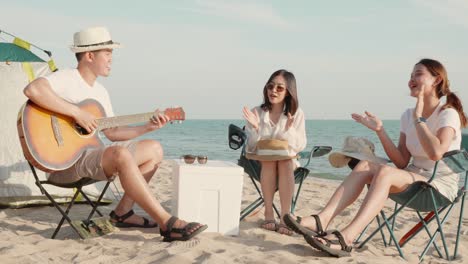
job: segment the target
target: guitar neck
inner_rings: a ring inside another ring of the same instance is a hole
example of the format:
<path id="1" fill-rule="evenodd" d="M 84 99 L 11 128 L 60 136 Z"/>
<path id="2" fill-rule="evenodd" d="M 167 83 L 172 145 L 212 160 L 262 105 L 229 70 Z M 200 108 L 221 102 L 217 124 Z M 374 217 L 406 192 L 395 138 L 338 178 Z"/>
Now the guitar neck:
<path id="1" fill-rule="evenodd" d="M 138 123 L 146 122 L 150 120 L 154 113 L 150 112 L 148 113 L 137 114 L 111 117 L 97 119 L 98 125 L 98 130 L 101 130 L 113 127 L 123 126 Z"/>

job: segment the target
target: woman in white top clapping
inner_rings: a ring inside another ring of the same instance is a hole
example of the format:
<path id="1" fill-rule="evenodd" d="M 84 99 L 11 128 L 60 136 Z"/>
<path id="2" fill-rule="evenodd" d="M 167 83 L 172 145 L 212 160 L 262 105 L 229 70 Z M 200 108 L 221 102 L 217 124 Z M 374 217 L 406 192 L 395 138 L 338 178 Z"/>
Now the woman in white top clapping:
<path id="1" fill-rule="evenodd" d="M 467 126 L 467 119 L 460 100 L 449 88 L 449 83 L 446 70 L 440 62 L 430 59 L 423 59 L 414 65 L 408 84 L 411 96 L 416 98 L 415 108 L 406 109 L 401 118 L 401 123 L 399 141 L 397 147 L 386 133 L 382 121 L 367 111 L 364 115 L 352 114 L 352 118 L 375 132 L 380 140 L 387 155 L 396 167 L 363 160 L 358 163 L 350 174 L 336 190 L 324 208 L 318 213 L 308 217 L 300 218 L 289 215 L 285 216 L 286 222 L 291 228 L 303 234 L 307 242 L 312 246 L 337 257 L 349 255 L 354 240 L 381 210 L 389 194 L 398 193 L 406 190 L 409 185 L 417 181 L 427 181 L 431 177 L 435 162 L 441 159 L 446 152 L 460 149 L 461 143 L 461 128 Z M 439 163 L 436 177 L 430 184 L 449 200 L 453 201 L 457 195 L 458 183 L 458 174 L 452 171 L 444 163 Z M 370 185 L 367 193 L 358 212 L 349 224 L 339 231 L 326 232 L 331 221 L 347 207 L 356 200 L 366 184 Z M 443 96 L 447 97 L 445 104 L 441 100 Z"/>
<path id="2" fill-rule="evenodd" d="M 250 110 L 246 107 L 243 108 L 243 115 L 247 122 L 246 131 L 248 136 L 247 151 L 251 153 L 255 152 L 258 141 L 264 139 L 273 139 L 286 140 L 288 143 L 288 156 L 296 156 L 298 152 L 302 151 L 306 145 L 305 120 L 303 111 L 299 107 L 296 84 L 296 80 L 293 74 L 285 70 L 278 70 L 271 75 L 263 89 L 263 93 L 264 99 L 261 105 Z M 261 226 L 262 228 L 283 234 L 292 235 L 292 230 L 287 227 L 283 222 L 281 217 L 279 226 L 275 221 L 273 207 L 273 199 L 276 188 L 278 188 L 280 197 L 281 209 L 281 216 L 289 213 L 294 189 L 294 170 L 296 167 L 296 159 L 281 159 L 279 160 L 260 160 L 262 168 L 261 171 L 261 185 L 265 206 L 265 219 Z"/>

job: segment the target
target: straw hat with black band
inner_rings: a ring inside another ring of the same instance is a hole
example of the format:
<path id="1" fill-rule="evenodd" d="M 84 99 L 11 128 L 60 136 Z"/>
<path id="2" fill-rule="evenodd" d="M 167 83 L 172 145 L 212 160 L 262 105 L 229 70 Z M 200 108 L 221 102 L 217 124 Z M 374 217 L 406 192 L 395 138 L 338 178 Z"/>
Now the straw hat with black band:
<path id="1" fill-rule="evenodd" d="M 92 27 L 79 31 L 74 34 L 74 44 L 70 46 L 71 51 L 75 53 L 79 53 L 83 52 L 99 50 L 106 49 L 113 49 L 122 47 L 119 43 L 113 41 L 109 32 L 106 27 Z"/>

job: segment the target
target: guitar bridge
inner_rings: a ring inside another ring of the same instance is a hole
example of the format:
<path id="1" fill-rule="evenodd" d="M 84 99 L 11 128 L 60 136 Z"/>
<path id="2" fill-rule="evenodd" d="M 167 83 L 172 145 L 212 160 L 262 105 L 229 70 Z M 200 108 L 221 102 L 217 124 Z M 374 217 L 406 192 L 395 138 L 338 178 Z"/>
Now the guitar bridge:
<path id="1" fill-rule="evenodd" d="M 52 115 L 51 118 L 51 124 L 54 135 L 54 137 L 59 147 L 63 146 L 63 137 L 62 137 L 60 128 L 58 120 L 56 116 L 54 115 Z"/>

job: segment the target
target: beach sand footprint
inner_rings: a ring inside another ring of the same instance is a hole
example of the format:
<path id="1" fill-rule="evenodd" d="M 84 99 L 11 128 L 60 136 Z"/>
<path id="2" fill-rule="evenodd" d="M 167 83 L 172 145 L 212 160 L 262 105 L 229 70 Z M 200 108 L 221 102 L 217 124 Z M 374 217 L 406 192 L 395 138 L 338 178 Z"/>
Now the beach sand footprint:
<path id="1" fill-rule="evenodd" d="M 165 252 L 166 250 L 168 254 L 172 255 L 181 254 L 179 253 L 187 252 L 187 250 L 192 249 L 194 248 L 200 244 L 200 240 L 196 238 L 193 238 L 193 239 L 186 241 L 177 241 L 171 242 L 169 246 L 166 247 Z"/>

